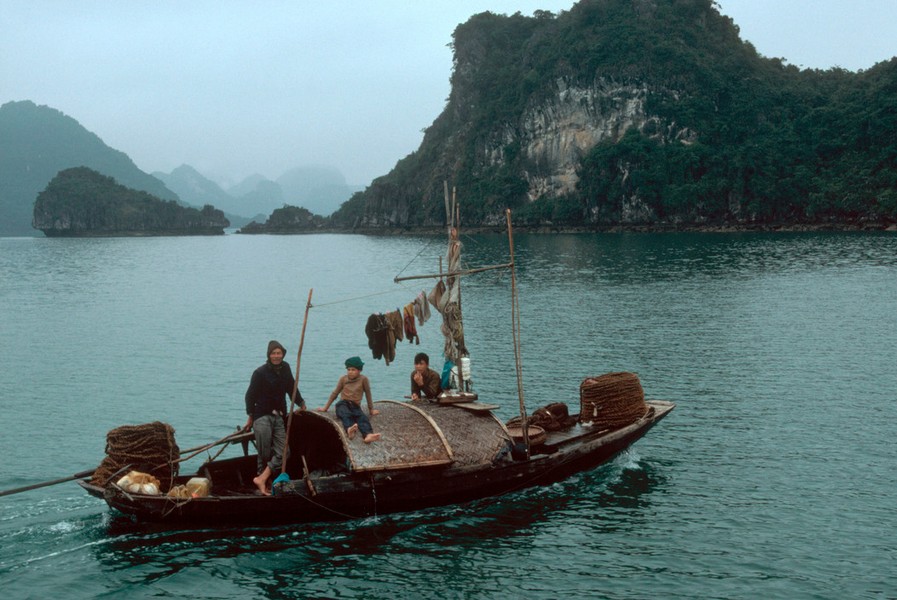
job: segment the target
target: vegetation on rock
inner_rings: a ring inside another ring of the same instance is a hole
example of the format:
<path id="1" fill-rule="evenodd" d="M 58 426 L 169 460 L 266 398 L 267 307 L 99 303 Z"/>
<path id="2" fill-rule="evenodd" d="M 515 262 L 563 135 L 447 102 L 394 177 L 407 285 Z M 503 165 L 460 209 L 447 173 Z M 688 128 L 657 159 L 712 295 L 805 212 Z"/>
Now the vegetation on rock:
<path id="1" fill-rule="evenodd" d="M 254 221 L 243 227 L 237 232 L 250 234 L 259 233 L 295 233 L 320 231 L 328 222 L 327 218 L 312 213 L 305 208 L 285 205 L 281 208 L 275 209 L 264 224 L 260 224 Z"/>
<path id="2" fill-rule="evenodd" d="M 178 196 L 157 179 L 139 169 L 127 155 L 106 145 L 98 136 L 84 128 L 78 121 L 53 108 L 35 105 L 32 101 L 5 102 L 0 108 L 0 235 L 32 235 L 36 232 L 31 226 L 36 197 L 60 171 L 69 168 L 84 166 L 113 177 L 123 185 L 147 192 L 164 200 L 179 200 Z"/>
<path id="3" fill-rule="evenodd" d="M 426 131 L 420 149 L 398 162 L 393 170 L 347 201 L 333 217 L 334 226 L 402 227 L 443 223 L 443 180 L 457 187 L 465 200 L 464 222 L 472 226 L 499 222 L 506 206 L 513 209 L 518 223 L 534 225 L 759 225 L 897 220 L 897 57 L 855 74 L 842 69 L 802 70 L 777 58 L 764 58 L 739 37 L 738 27 L 709 0 L 582 0 L 559 16 L 539 10 L 533 17 L 478 14 L 456 28 L 453 38 L 454 62 L 451 93 L 444 111 Z M 573 138 L 567 155 L 554 150 Z"/>
<path id="4" fill-rule="evenodd" d="M 34 205 L 33 226 L 49 236 L 163 235 L 200 235 L 221 234 L 229 224 L 222 211 L 207 205 L 200 210 L 182 206 L 171 200 L 162 200 L 146 192 L 127 188 L 111 178 L 86 167 L 77 167 L 60 171 L 38 195 Z"/>

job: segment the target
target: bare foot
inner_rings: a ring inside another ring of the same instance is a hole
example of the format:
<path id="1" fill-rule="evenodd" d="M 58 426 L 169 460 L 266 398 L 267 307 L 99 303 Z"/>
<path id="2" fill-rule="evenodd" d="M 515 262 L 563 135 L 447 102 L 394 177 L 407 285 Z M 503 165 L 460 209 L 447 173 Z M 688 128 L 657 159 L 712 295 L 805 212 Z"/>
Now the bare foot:
<path id="1" fill-rule="evenodd" d="M 372 433 L 367 435 L 364 439 L 365 444 L 366 443 L 370 443 L 376 441 L 377 441 L 381 438 L 381 434 L 379 433 Z"/>
<path id="2" fill-rule="evenodd" d="M 347 435 L 350 440 L 354 438 L 357 433 L 359 429 L 357 424 L 353 424 L 352 426 L 347 429 Z"/>
<path id="3" fill-rule="evenodd" d="M 271 492 L 267 488 L 266 484 L 267 482 L 265 477 L 263 479 L 261 475 L 253 478 L 253 482 L 261 493 L 264 495 L 271 495 Z"/>

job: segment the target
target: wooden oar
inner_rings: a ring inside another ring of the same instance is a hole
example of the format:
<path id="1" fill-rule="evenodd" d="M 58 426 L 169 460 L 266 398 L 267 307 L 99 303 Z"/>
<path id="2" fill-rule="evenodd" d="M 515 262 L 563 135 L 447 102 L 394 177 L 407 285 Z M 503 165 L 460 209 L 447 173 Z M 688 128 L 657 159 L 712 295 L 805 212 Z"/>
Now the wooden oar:
<path id="1" fill-rule="evenodd" d="M 296 370 L 291 398 L 291 403 L 287 422 L 284 446 L 282 453 L 282 468 L 281 473 L 277 479 L 283 480 L 286 476 L 286 469 L 288 454 L 288 445 L 289 437 L 293 416 L 293 410 L 298 389 L 298 385 L 300 370 L 300 363 L 304 343 L 304 339 L 309 311 L 311 307 L 311 303 L 313 288 L 309 292 L 305 310 L 299 345 L 297 355 L 296 366 Z"/>
<path id="2" fill-rule="evenodd" d="M 94 469 L 80 472 L 67 477 L 57 479 L 21 487 L 3 491 L 0 491 L 0 496 L 4 496 L 18 493 L 53 485 L 86 477 L 91 475 L 94 473 Z"/>
<path id="3" fill-rule="evenodd" d="M 87 477 L 93 475 L 96 469 L 92 469 L 73 474 L 70 476 L 29 485 L 4 491 L 0 491 L 0 497 L 36 489 Z M 220 444 L 236 442 L 253 435 L 250 431 L 246 433 L 241 433 L 231 434 L 215 442 L 182 451 L 181 455 L 200 452 Z"/>

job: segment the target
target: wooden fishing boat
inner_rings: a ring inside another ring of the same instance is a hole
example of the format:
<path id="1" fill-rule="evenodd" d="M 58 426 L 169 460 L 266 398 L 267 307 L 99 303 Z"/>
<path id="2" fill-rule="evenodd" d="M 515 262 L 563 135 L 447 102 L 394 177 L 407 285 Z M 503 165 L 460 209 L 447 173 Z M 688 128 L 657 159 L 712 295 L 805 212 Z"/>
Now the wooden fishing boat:
<path id="1" fill-rule="evenodd" d="M 411 401 L 382 400 L 374 403 L 379 412 L 373 423 L 383 439 L 366 445 L 359 436 L 350 439 L 333 413 L 294 411 L 289 417 L 285 476 L 277 479 L 271 496 L 260 495 L 252 481 L 257 473 L 257 458 L 244 450 L 244 456 L 206 462 L 195 475 L 211 482 L 211 494 L 197 498 L 133 493 L 116 484 L 114 477 L 104 482 L 85 479 L 78 482 L 89 494 L 105 500 L 111 508 L 139 519 L 197 524 L 238 524 L 283 523 L 351 519 L 451 504 L 497 496 L 528 487 L 553 483 L 606 462 L 641 438 L 675 407 L 670 401 L 646 400 L 636 375 L 629 374 L 627 394 L 587 392 L 584 381 L 580 386 L 580 413 L 571 416 L 563 403 L 564 424 L 546 432 L 536 427 L 525 409 L 522 388 L 513 243 L 508 212 L 509 264 L 465 270 L 461 268 L 457 205 L 449 202 L 446 188 L 447 221 L 449 226 L 448 270 L 434 274 L 395 279 L 437 278 L 444 289 L 434 306 L 442 314 L 446 362 L 456 366 L 453 386 L 437 398 Z M 470 382 L 469 353 L 464 341 L 460 301 L 460 283 L 462 276 L 498 268 L 510 269 L 518 399 L 521 414 L 514 432 L 492 412 L 499 405 L 480 402 Z M 174 477 L 172 487 L 185 484 L 190 477 Z"/>
<path id="2" fill-rule="evenodd" d="M 648 400 L 646 413 L 633 423 L 610 431 L 578 422 L 565 430 L 545 433 L 545 441 L 526 452 L 490 410 L 470 410 L 451 404 L 432 403 L 428 401 L 402 402 L 385 400 L 374 403 L 381 412 L 375 420 L 383 440 L 366 445 L 357 437 L 350 441 L 333 415 L 308 411 L 298 412 L 290 436 L 291 451 L 286 470 L 293 478 L 287 483 L 278 483 L 272 496 L 259 496 L 251 480 L 257 474 L 254 454 L 204 464 L 196 475 L 212 481 L 212 493 L 208 497 L 180 499 L 159 495 L 132 494 L 113 484 L 102 487 L 83 480 L 78 483 L 90 494 L 105 500 L 110 507 L 143 520 L 180 522 L 191 524 L 268 524 L 351 519 L 463 502 L 505 494 L 528 487 L 553 483 L 604 463 L 633 444 L 674 408 L 673 403 Z M 176 483 L 186 483 L 188 477 L 178 477 Z"/>

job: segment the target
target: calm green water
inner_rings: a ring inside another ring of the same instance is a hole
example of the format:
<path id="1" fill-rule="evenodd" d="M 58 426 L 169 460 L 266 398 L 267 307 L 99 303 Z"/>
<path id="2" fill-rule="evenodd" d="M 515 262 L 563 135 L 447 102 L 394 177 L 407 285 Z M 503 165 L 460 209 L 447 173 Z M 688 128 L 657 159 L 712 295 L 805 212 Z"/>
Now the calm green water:
<path id="1" fill-rule="evenodd" d="M 181 531 L 134 526 L 70 483 L 0 498 L 0 584 L 4 597 L 136 597 L 731 598 L 896 598 L 897 594 L 895 491 L 897 487 L 897 234 L 657 234 L 517 236 L 525 390 L 531 409 L 560 399 L 576 407 L 582 378 L 619 370 L 637 371 L 648 396 L 679 403 L 672 415 L 615 462 L 551 487 L 472 504 L 351 522 L 266 529 Z M 376 398 L 402 398 L 416 350 L 440 356 L 441 340 L 435 319 L 421 328 L 422 345 L 400 345 L 396 365 L 371 360 L 363 330 L 368 314 L 404 305 L 427 283 L 392 284 L 394 275 L 435 271 L 443 240 L 349 236 L 227 236 L 212 238 L 88 239 L 0 238 L 0 402 L 4 424 L 0 445 L 0 490 L 95 468 L 104 455 L 105 433 L 116 426 L 162 420 L 174 425 L 181 448 L 218 439 L 245 421 L 242 394 L 271 337 L 282 341 L 294 368 L 305 302 L 314 288 L 299 383 L 311 406 L 323 404 L 349 355 L 364 355 Z M 494 273 L 469 278 L 463 291 L 476 390 L 484 400 L 502 403 L 501 418 L 516 414 L 507 276 Z M 505 238 L 484 236 L 465 239 L 465 258 L 472 266 L 507 262 Z"/>

